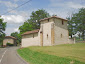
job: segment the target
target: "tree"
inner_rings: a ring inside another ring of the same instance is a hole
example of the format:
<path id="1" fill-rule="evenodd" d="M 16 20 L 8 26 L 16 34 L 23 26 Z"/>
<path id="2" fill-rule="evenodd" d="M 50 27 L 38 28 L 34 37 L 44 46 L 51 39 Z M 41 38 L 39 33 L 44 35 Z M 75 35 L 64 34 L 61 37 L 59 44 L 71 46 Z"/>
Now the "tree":
<path id="1" fill-rule="evenodd" d="M 0 19 L 0 34 L 1 36 L 4 32 L 2 31 L 5 31 L 6 26 L 6 22 L 3 22 L 3 19 Z"/>
<path id="2" fill-rule="evenodd" d="M 18 45 L 19 44 L 21 43 L 21 36 L 18 32 L 14 32 L 10 34 L 12 35 L 10 36 L 12 36 L 14 37 L 18 39 L 16 41 Z"/>
<path id="3" fill-rule="evenodd" d="M 81 35 L 80 34 L 81 32 L 82 34 L 82 38 L 84 41 L 85 37 L 85 8 L 82 8 L 78 10 L 80 11 L 71 15 L 73 16 L 66 18 L 69 20 L 68 23 L 68 28 L 70 36 L 72 37 L 72 35 L 78 32 L 79 32 L 79 37 L 79 39 Z"/>
<path id="4" fill-rule="evenodd" d="M 69 36 L 71 36 L 71 39 L 73 34 L 74 34 L 73 31 L 73 24 L 72 26 L 73 23 L 71 17 L 66 18 L 68 19 L 68 26 Z"/>
<path id="5" fill-rule="evenodd" d="M 71 36 L 77 33 L 74 20 L 73 19 L 73 14 L 67 18 L 68 20 L 68 27 L 69 35 L 72 37 L 70 38 L 74 38 Z"/>
<path id="6" fill-rule="evenodd" d="M 49 13 L 48 14 L 45 10 L 41 9 L 42 10 L 38 9 L 40 10 L 34 11 L 32 12 L 29 20 L 27 21 L 32 25 L 34 26 L 31 28 L 35 29 L 39 29 L 40 27 L 40 21 L 38 20 L 46 18 L 50 16 Z"/>
<path id="7" fill-rule="evenodd" d="M 81 8 L 80 10 L 79 8 L 79 12 L 74 14 L 73 15 L 73 20 L 75 23 L 76 30 L 82 33 L 82 38 L 84 41 L 85 37 L 85 8 Z"/>
<path id="8" fill-rule="evenodd" d="M 26 23 L 25 21 L 23 25 L 19 27 L 20 33 L 21 34 L 27 31 L 29 31 L 33 30 L 31 23 L 30 25 L 26 20 Z"/>
<path id="9" fill-rule="evenodd" d="M 31 13 L 30 20 L 29 18 L 26 22 L 25 21 L 23 25 L 19 27 L 20 33 L 21 34 L 27 31 L 30 31 L 35 29 L 39 29 L 40 27 L 40 21 L 38 20 L 46 18 L 50 16 L 49 13 L 48 14 L 45 10 L 41 9 L 41 10 L 34 11 Z"/>
<path id="10" fill-rule="evenodd" d="M 0 43 L 1 45 L 5 36 L 5 33 L 4 33 L 6 26 L 6 22 L 3 22 L 3 19 L 0 18 Z"/>

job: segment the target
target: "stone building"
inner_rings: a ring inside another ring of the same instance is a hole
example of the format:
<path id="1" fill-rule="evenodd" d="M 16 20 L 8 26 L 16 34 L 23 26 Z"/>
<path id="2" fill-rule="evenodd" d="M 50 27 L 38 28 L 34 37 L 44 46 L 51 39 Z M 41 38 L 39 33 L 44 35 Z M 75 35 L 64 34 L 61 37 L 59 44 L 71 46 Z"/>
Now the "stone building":
<path id="1" fill-rule="evenodd" d="M 49 46 L 61 44 L 70 44 L 74 42 L 73 40 L 69 39 L 69 36 L 67 24 L 67 19 L 65 19 L 55 16 L 51 16 L 53 17 L 41 19 L 40 22 L 41 26 L 40 24 L 40 29 L 35 30 L 26 32 L 23 34 L 22 35 L 22 41 L 21 45 L 22 47 L 35 46 Z"/>
<path id="2" fill-rule="evenodd" d="M 7 43 L 10 43 L 14 45 L 17 45 L 16 40 L 16 38 L 11 36 L 6 36 L 4 40 L 3 41 L 3 46 L 5 47 Z"/>

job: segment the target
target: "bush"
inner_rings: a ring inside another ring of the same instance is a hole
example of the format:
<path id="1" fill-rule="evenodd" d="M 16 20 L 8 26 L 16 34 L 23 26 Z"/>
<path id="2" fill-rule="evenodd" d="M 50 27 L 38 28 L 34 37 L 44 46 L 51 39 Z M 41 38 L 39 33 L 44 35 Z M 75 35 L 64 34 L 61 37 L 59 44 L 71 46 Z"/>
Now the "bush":
<path id="1" fill-rule="evenodd" d="M 13 46 L 13 44 L 9 43 L 5 44 L 8 46 Z"/>
<path id="2" fill-rule="evenodd" d="M 0 43 L 0 47 L 3 47 L 3 43 L 1 41 Z"/>

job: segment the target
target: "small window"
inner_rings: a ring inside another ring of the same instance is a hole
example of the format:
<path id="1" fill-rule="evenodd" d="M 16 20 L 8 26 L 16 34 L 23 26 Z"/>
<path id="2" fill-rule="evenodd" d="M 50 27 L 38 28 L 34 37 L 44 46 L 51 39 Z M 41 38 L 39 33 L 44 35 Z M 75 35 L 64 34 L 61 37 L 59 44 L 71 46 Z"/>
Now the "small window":
<path id="1" fill-rule="evenodd" d="M 33 37 L 34 39 L 34 35 L 33 33 Z"/>
<path id="2" fill-rule="evenodd" d="M 48 38 L 48 33 L 47 35 L 47 40 Z"/>
<path id="3" fill-rule="evenodd" d="M 62 39 L 62 35 L 61 33 L 61 37 Z"/>
<path id="4" fill-rule="evenodd" d="M 64 25 L 64 21 L 62 19 L 62 25 Z"/>

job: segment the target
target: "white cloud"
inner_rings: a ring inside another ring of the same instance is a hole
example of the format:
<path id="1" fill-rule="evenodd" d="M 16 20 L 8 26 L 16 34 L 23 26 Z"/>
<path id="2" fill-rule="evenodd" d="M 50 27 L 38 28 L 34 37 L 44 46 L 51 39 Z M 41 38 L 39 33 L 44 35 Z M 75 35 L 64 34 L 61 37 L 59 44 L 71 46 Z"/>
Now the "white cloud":
<path id="1" fill-rule="evenodd" d="M 2 15 L 2 17 L 4 20 L 4 22 L 11 23 L 22 23 L 26 20 L 25 19 L 23 16 L 19 15 Z"/>
<path id="2" fill-rule="evenodd" d="M 21 1 L 26 1 L 24 0 L 14 0 L 14 2 Z"/>
<path id="3" fill-rule="evenodd" d="M 26 19 L 30 17 L 31 13 L 33 10 L 34 9 L 26 10 L 22 10 L 24 11 L 20 10 L 19 11 L 17 10 L 13 10 L 9 9 L 6 11 L 11 11 L 9 13 L 13 15 L 20 15 L 24 17 Z"/>
<path id="4" fill-rule="evenodd" d="M 85 5 L 83 5 L 78 2 L 74 3 L 76 2 L 72 1 L 63 2 L 63 0 L 50 0 L 51 2 L 51 6 L 53 7 L 57 7 L 68 8 L 68 7 L 77 9 L 80 8 L 84 7 L 85 9 Z"/>
<path id="5" fill-rule="evenodd" d="M 18 11 L 14 10 L 8 8 L 7 11 L 11 11 L 8 13 L 14 14 L 18 13 L 16 12 Z"/>
<path id="6" fill-rule="evenodd" d="M 15 28 L 14 30 L 15 32 L 19 32 L 19 28 Z"/>
<path id="7" fill-rule="evenodd" d="M 9 13 L 14 14 L 16 15 L 4 15 L 0 16 L 4 19 L 4 22 L 7 22 L 7 25 L 5 33 L 8 35 L 9 35 L 13 32 L 19 32 L 18 27 L 19 29 L 19 25 L 20 27 L 25 21 L 26 20 L 28 19 L 31 13 L 30 9 L 29 11 L 21 11 L 13 10 L 13 11 Z M 10 10 L 10 9 L 9 8 L 9 10 Z"/>
<path id="8" fill-rule="evenodd" d="M 19 6 L 18 5 L 9 1 L 0 1 L 0 4 L 4 4 L 6 7 L 11 8 Z"/>
<path id="9" fill-rule="evenodd" d="M 12 24 L 7 23 L 5 34 L 6 32 L 6 35 L 9 35 L 14 32 L 20 32 L 18 28 L 19 28 L 19 26 L 23 25 L 21 24 L 16 24 L 12 23 Z"/>
<path id="10" fill-rule="evenodd" d="M 9 35 L 14 32 L 19 32 L 18 28 L 12 27 L 13 28 L 9 27 L 11 28 L 6 28 L 6 31 L 5 32 L 7 36 L 11 36 Z"/>
<path id="11" fill-rule="evenodd" d="M 11 27 L 13 28 L 6 28 L 6 31 L 5 32 L 7 36 L 10 36 L 11 33 L 13 33 L 15 28 Z"/>
<path id="12" fill-rule="evenodd" d="M 18 15 L 3 15 L 0 17 L 4 19 L 4 22 L 7 22 L 7 25 L 5 33 L 8 35 L 9 35 L 13 32 L 19 32 L 18 27 L 19 29 L 19 25 L 20 27 L 23 23 L 24 21 L 25 23 L 26 18 L 25 20 L 24 16 Z"/>
<path id="13" fill-rule="evenodd" d="M 24 17 L 29 17 L 31 13 L 31 10 L 30 12 L 24 11 L 20 11 L 14 10 L 9 13 L 13 14 L 20 15 Z M 10 10 L 10 9 L 9 8 L 9 10 Z"/>
<path id="14" fill-rule="evenodd" d="M 46 8 L 45 10 L 52 16 L 54 14 L 62 18 L 66 19 L 68 11 L 69 10 L 63 9 L 51 8 Z"/>
<path id="15" fill-rule="evenodd" d="M 66 6 L 77 9 L 80 8 L 84 7 L 85 9 L 85 5 L 80 4 L 78 3 L 68 2 L 67 1 Z"/>
<path id="16" fill-rule="evenodd" d="M 14 0 L 16 2 L 20 0 Z"/>

